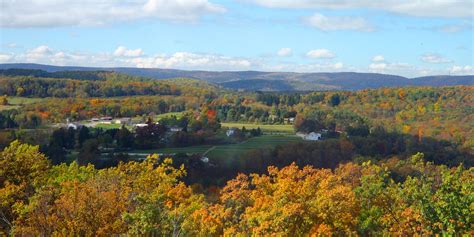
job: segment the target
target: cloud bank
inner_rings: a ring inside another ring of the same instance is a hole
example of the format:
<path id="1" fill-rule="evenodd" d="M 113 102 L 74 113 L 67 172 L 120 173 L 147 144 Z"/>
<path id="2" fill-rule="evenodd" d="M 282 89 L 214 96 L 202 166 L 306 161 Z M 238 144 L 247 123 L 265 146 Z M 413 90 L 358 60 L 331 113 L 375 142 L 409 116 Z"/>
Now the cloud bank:
<path id="1" fill-rule="evenodd" d="M 296 8 L 311 9 L 363 9 L 361 8 L 382 10 L 394 13 L 420 17 L 439 17 L 462 18 L 468 18 L 474 16 L 474 2 L 470 0 L 376 0 L 378 1 L 370 0 L 295 0 L 246 0 L 246 2 L 250 2 L 262 6 L 272 8 L 287 8 L 292 9 Z"/>
<path id="2" fill-rule="evenodd" d="M 269 58 L 265 57 L 257 58 L 236 57 L 217 54 L 185 52 L 177 52 L 170 54 L 148 54 L 139 48 L 131 49 L 124 46 L 119 46 L 114 50 L 110 52 L 91 53 L 85 52 L 67 51 L 55 49 L 47 45 L 41 45 L 18 53 L 8 52 L 0 52 L 0 63 L 35 63 L 68 66 L 113 67 L 163 68 L 174 69 L 224 71 L 242 71 L 249 70 L 272 71 L 309 72 L 339 72 L 346 71 L 383 73 L 399 75 L 410 77 L 447 74 L 456 75 L 474 75 L 474 67 L 470 65 L 450 65 L 440 69 L 440 63 L 430 64 L 438 67 L 423 67 L 401 62 L 388 62 L 383 55 L 376 55 L 371 58 L 371 62 L 366 66 L 357 66 L 347 65 L 341 61 L 335 61 L 336 54 L 327 49 L 322 48 L 308 51 L 306 55 L 300 55 L 306 62 L 293 63 L 289 62 L 280 62 L 276 59 L 283 57 L 277 54 Z M 288 48 L 283 48 L 279 50 L 282 55 L 287 55 L 293 51 Z M 430 60 L 439 60 L 432 57 Z M 314 59 L 325 59 L 323 60 L 312 60 Z"/>
<path id="3" fill-rule="evenodd" d="M 323 31 L 349 30 L 368 32 L 375 30 L 365 19 L 361 17 L 341 16 L 327 16 L 317 13 L 309 17 L 305 18 L 305 21 L 308 25 Z"/>
<path id="4" fill-rule="evenodd" d="M 212 3 L 207 0 L 140 0 L 128 1 L 106 0 L 83 0 L 79 1 L 73 0 L 2 0 L 0 15 L 0 26 L 11 28 L 46 27 L 85 26 L 100 26 L 118 22 L 146 19 L 156 19 L 175 22 L 195 22 L 205 15 L 212 14 L 217 14 L 226 12 L 226 8 L 220 5 Z"/>

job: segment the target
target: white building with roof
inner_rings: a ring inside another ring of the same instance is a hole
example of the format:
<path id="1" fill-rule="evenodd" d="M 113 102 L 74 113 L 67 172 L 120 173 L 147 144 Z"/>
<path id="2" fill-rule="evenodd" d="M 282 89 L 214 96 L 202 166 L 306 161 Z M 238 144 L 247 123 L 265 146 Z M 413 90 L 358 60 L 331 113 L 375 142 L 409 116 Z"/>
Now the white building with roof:
<path id="1" fill-rule="evenodd" d="M 316 141 L 321 140 L 322 135 L 321 134 L 321 133 L 312 132 L 308 134 L 303 137 L 304 140 L 312 141 Z"/>

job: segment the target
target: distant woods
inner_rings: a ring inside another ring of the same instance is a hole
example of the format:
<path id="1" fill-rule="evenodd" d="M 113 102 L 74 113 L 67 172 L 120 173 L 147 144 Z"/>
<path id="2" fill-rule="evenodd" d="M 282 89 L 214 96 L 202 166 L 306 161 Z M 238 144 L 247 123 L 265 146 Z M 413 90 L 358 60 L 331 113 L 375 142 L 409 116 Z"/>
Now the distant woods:
<path id="1" fill-rule="evenodd" d="M 156 80 L 145 78 L 130 76 L 113 72 L 75 71 L 68 71 L 51 73 L 39 70 L 7 69 L 9 70 L 0 70 L 0 95 L 28 97 L 38 97 L 43 98 L 47 97 L 68 98 L 110 97 L 123 96 L 150 95 L 187 95 L 206 94 L 211 98 L 213 93 L 209 89 L 210 86 L 200 88 L 197 92 L 195 87 L 188 88 L 185 79 L 181 79 L 179 83 L 171 83 L 165 80 Z"/>

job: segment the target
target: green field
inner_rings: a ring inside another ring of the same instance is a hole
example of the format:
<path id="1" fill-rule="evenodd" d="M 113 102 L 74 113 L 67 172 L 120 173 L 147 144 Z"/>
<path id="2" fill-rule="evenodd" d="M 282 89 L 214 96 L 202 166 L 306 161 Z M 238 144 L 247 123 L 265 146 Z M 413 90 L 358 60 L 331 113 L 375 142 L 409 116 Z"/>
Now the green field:
<path id="1" fill-rule="evenodd" d="M 42 98 L 35 98 L 17 97 L 9 97 L 7 98 L 9 105 L 0 105 L 0 111 L 4 110 L 15 109 L 19 108 L 23 105 L 34 103 L 43 100 Z"/>
<path id="2" fill-rule="evenodd" d="M 251 138 L 241 143 L 236 144 L 220 145 L 213 146 L 209 145 L 196 146 L 177 148 L 167 148 L 151 150 L 137 150 L 130 152 L 133 153 L 148 154 L 157 153 L 174 154 L 178 153 L 197 154 L 203 154 L 207 151 L 206 157 L 220 159 L 231 158 L 235 156 L 242 155 L 252 150 L 264 148 L 272 148 L 278 145 L 286 144 L 292 142 L 301 141 L 301 138 L 295 136 L 281 135 L 264 135 L 257 137 Z"/>
<path id="3" fill-rule="evenodd" d="M 116 123 L 110 124 L 104 124 L 100 123 L 94 126 L 96 128 L 101 128 L 106 130 L 109 129 L 119 129 L 123 126 L 120 124 L 114 124 Z M 129 126 L 126 127 L 129 129 L 131 129 L 131 127 Z"/>
<path id="4" fill-rule="evenodd" d="M 201 145 L 199 146 L 182 147 L 172 148 L 168 148 L 149 150 L 138 150 L 131 152 L 134 153 L 146 153 L 150 154 L 155 153 L 160 153 L 169 154 L 180 153 L 197 154 L 201 154 L 205 152 L 213 146 L 209 145 Z"/>
<path id="5" fill-rule="evenodd" d="M 263 131 L 269 133 L 283 133 L 294 134 L 294 130 L 293 125 L 289 124 L 281 125 L 259 124 L 241 123 L 221 123 L 222 127 L 232 128 L 231 127 L 242 129 L 240 128 L 244 127 L 247 129 L 255 129 L 259 127 Z"/>
<path id="6" fill-rule="evenodd" d="M 162 119 L 163 118 L 170 117 L 174 116 L 178 118 L 178 119 L 182 117 L 182 115 L 186 112 L 170 112 L 168 113 L 160 114 L 156 116 L 156 120 L 158 121 Z"/>
<path id="7" fill-rule="evenodd" d="M 230 157 L 242 155 L 252 150 L 266 148 L 273 148 L 278 145 L 283 145 L 292 142 L 301 141 L 301 138 L 295 136 L 275 135 L 262 135 L 264 136 L 255 137 L 241 143 L 237 144 L 222 145 L 218 146 L 206 155 L 210 158 L 230 158 Z"/>

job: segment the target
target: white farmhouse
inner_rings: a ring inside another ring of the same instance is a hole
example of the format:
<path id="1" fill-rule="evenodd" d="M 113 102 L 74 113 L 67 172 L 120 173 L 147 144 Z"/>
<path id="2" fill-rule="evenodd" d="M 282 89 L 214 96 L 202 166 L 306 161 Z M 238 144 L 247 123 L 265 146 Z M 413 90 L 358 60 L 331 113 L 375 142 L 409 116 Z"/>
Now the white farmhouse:
<path id="1" fill-rule="evenodd" d="M 79 123 L 68 123 L 67 126 L 68 129 L 72 128 L 72 129 L 76 130 L 81 128 L 82 126 L 83 128 L 83 125 Z"/>
<path id="2" fill-rule="evenodd" d="M 317 141 L 321 139 L 321 133 L 318 133 L 312 132 L 308 134 L 303 137 L 304 140 L 313 141 Z"/>

